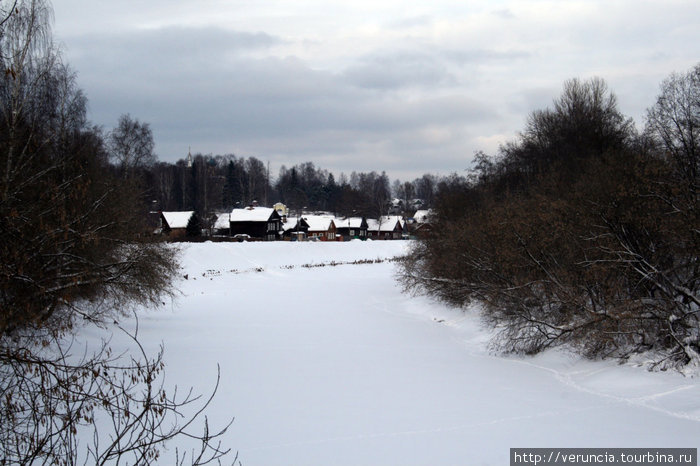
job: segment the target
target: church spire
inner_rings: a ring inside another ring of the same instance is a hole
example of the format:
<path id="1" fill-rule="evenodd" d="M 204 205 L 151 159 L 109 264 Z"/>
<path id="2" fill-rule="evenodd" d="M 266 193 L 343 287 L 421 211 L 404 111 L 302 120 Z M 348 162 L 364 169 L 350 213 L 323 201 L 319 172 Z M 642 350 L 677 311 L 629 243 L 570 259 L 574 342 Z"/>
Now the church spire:
<path id="1" fill-rule="evenodd" d="M 187 160 L 187 168 L 191 168 L 192 166 L 192 159 L 191 150 L 191 146 L 189 146 Z"/>

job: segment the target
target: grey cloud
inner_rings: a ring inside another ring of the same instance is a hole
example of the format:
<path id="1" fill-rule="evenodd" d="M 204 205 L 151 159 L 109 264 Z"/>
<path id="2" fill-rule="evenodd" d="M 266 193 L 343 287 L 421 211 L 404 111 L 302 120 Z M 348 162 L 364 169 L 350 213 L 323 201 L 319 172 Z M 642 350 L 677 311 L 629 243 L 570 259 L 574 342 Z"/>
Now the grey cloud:
<path id="1" fill-rule="evenodd" d="M 362 58 L 359 62 L 347 68 L 343 74 L 344 78 L 353 85 L 364 88 L 380 90 L 393 90 L 410 87 L 422 87 L 428 89 L 455 85 L 459 82 L 449 67 L 453 66 L 463 67 L 482 64 L 486 62 L 497 61 L 505 61 L 509 62 L 531 58 L 532 53 L 519 50 L 507 50 L 503 51 L 486 49 L 469 49 L 463 50 L 447 49 L 431 46 L 423 46 L 422 50 L 409 52 L 384 52 Z"/>
<path id="2" fill-rule="evenodd" d="M 493 15 L 497 16 L 504 19 L 515 19 L 516 15 L 508 8 L 505 8 L 493 11 Z"/>
<path id="3" fill-rule="evenodd" d="M 220 60 L 230 55 L 238 55 L 271 47 L 283 43 L 282 39 L 263 33 L 253 33 L 229 31 L 218 28 L 167 27 L 167 28 L 148 30 L 135 30 L 127 33 L 98 35 L 92 34 L 70 39 L 72 46 L 69 52 L 79 60 L 83 59 L 92 61 L 114 63 L 118 65 L 128 65 L 132 63 L 137 65 L 150 66 L 159 62 L 175 58 L 194 63 L 214 64 L 214 59 Z"/>
<path id="4" fill-rule="evenodd" d="M 374 9 L 332 38 L 297 6 L 286 7 L 296 20 L 287 24 L 276 9 L 263 5 L 242 12 L 229 23 L 265 32 L 240 32 L 218 27 L 174 27 L 143 30 L 131 25 L 205 23 L 212 21 L 197 15 L 204 8 L 211 17 L 215 7 L 157 0 L 138 11 L 116 2 L 83 3 L 66 0 L 57 15 L 58 38 L 67 44 L 65 58 L 78 73 L 79 84 L 87 92 L 93 122 L 111 127 L 121 113 L 127 112 L 152 125 L 160 158 L 170 160 L 184 156 L 188 146 L 204 153 L 236 152 L 290 165 L 307 159 L 333 170 L 387 170 L 391 175 L 426 165 L 440 171 L 459 170 L 478 148 L 490 152 L 524 126 L 528 112 L 551 105 L 566 78 L 601 75 L 621 97 L 622 111 L 643 112 L 643 106 L 653 103 L 659 81 L 673 70 L 681 71 L 698 60 L 697 5 L 682 2 L 672 4 L 591 2 L 590 7 L 571 10 L 564 5 L 554 13 L 535 16 L 529 11 L 508 10 L 509 4 L 475 6 L 486 23 L 469 32 L 448 27 L 475 9 L 470 5 L 454 10 L 449 2 L 419 8 L 429 14 L 394 21 L 388 34 L 353 35 L 353 28 L 366 19 L 372 26 L 411 14 L 408 8 L 395 8 L 396 14 L 387 15 L 385 5 Z M 308 58 L 308 62 L 291 56 L 297 51 Z M 324 12 L 336 11 L 332 4 Z M 337 46 L 337 56 L 329 46 Z M 363 47 L 376 47 L 373 53 Z"/>
<path id="5" fill-rule="evenodd" d="M 345 71 L 344 76 L 346 80 L 356 86 L 372 89 L 396 89 L 413 86 L 436 86 L 455 81 L 445 67 L 429 59 L 417 59 L 417 57 L 385 57 L 385 58 L 372 60 L 349 68 Z"/>
<path id="6" fill-rule="evenodd" d="M 396 89 L 415 86 L 432 87 L 453 83 L 455 79 L 438 59 L 432 55 L 416 53 L 411 54 L 403 53 L 391 54 L 390 53 L 363 58 L 360 63 L 346 69 L 343 76 L 347 81 L 355 86 L 372 89 Z"/>
<path id="7" fill-rule="evenodd" d="M 427 26 L 434 22 L 434 17 L 430 15 L 421 15 L 417 16 L 413 16 L 401 19 L 390 24 L 389 27 L 393 29 L 408 29 L 417 27 Z"/>
<path id="8" fill-rule="evenodd" d="M 527 115 L 536 110 L 551 108 L 555 99 L 561 94 L 562 88 L 558 83 L 557 86 L 545 87 L 533 87 L 525 89 L 520 89 L 516 95 L 513 95 L 509 102 L 510 109 L 515 113 L 523 115 Z"/>
<path id="9" fill-rule="evenodd" d="M 404 52 L 381 52 L 367 56 L 341 73 L 317 70 L 301 59 L 273 57 L 267 50 L 281 43 L 281 39 L 265 34 L 248 34 L 212 29 L 167 28 L 135 34 L 85 38 L 83 42 L 74 42 L 69 59 L 78 72 L 80 85 L 86 89 L 93 111 L 91 119 L 110 128 L 121 114 L 128 112 L 152 126 L 160 159 L 172 161 L 185 156 L 188 146 L 204 153 L 234 153 L 260 157 L 278 164 L 290 165 L 309 160 L 333 171 L 370 170 L 385 169 L 394 176 L 416 170 L 429 159 L 436 170 L 459 170 L 467 164 L 475 146 L 474 139 L 486 123 L 502 119 L 487 102 L 478 101 L 456 85 L 450 68 L 465 62 L 465 55 L 435 48 Z M 471 54 L 471 59 L 492 54 L 480 52 Z"/>
<path id="10" fill-rule="evenodd" d="M 410 105 L 400 102 L 378 102 L 376 93 L 363 88 L 371 89 L 417 85 L 431 87 L 448 82 L 451 78 L 445 67 L 428 55 L 406 54 L 371 57 L 340 75 L 312 69 L 300 59 L 267 57 L 257 58 L 243 54 L 228 54 L 232 50 L 271 46 L 280 40 L 264 34 L 252 35 L 216 30 L 189 30 L 171 28 L 126 36 L 87 39 L 90 45 L 81 46 L 74 63 L 80 74 L 81 84 L 86 85 L 91 100 L 99 100 L 101 109 L 121 107 L 111 118 L 125 112 L 152 114 L 154 118 L 172 118 L 181 114 L 200 123 L 214 124 L 218 121 L 232 121 L 252 134 L 268 134 L 272 131 L 286 132 L 346 125 L 376 128 L 405 124 L 406 115 L 415 114 L 415 118 L 429 119 L 443 107 L 436 105 L 429 111 L 422 109 L 413 112 Z M 451 115 L 457 109 L 448 102 L 440 102 L 446 105 L 442 113 Z M 108 56 L 103 55 L 104 45 L 109 40 L 112 53 Z M 390 108 L 402 108 L 400 112 L 388 114 Z M 380 120 L 373 115 L 383 115 Z"/>
<path id="11" fill-rule="evenodd" d="M 489 61 L 510 61 L 530 58 L 533 53 L 520 50 L 511 49 L 503 51 L 488 49 L 476 49 L 456 50 L 452 49 L 443 52 L 444 56 L 450 60 L 461 65 L 477 63 L 481 63 Z"/>

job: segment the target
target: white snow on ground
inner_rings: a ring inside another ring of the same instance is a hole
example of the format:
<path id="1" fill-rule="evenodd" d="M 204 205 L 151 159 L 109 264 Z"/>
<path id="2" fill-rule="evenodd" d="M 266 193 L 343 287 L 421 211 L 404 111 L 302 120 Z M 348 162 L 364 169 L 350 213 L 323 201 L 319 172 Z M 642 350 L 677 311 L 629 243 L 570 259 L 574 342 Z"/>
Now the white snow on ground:
<path id="1" fill-rule="evenodd" d="M 641 368 L 584 360 L 555 350 L 536 357 L 503 357 L 487 352 L 488 331 L 481 328 L 475 312 L 450 309 L 427 298 L 402 294 L 394 278 L 394 262 L 345 265 L 358 259 L 385 259 L 403 253 L 407 241 L 336 243 L 210 243 L 182 245 L 183 274 L 189 275 L 178 284 L 182 296 L 158 310 L 141 313 L 138 334 L 150 352 L 164 342 L 168 384 L 206 393 L 215 382 L 217 362 L 222 367 L 221 387 L 208 412 L 210 425 L 217 427 L 236 417 L 223 442 L 238 451 L 243 465 L 499 465 L 508 464 L 510 447 L 700 447 L 700 382 L 674 373 L 650 373 Z M 305 268 L 301 264 L 325 264 L 333 261 L 343 265 Z"/>

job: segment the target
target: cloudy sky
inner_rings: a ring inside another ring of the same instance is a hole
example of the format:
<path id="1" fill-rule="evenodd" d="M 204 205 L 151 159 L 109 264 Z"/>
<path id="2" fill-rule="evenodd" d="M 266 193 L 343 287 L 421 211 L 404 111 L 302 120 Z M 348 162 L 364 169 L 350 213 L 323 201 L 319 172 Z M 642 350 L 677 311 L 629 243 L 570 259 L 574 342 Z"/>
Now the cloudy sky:
<path id="1" fill-rule="evenodd" d="M 568 78 L 602 77 L 618 97 L 621 111 L 642 125 L 645 109 L 655 101 L 661 81 L 673 71 L 686 71 L 700 61 L 700 3 L 696 0 L 523 0 L 519 1 L 307 0 L 150 0 L 146 2 L 131 0 L 54 0 L 54 38 L 63 46 L 65 59 L 77 71 L 79 83 L 88 95 L 91 121 L 110 129 L 124 112 L 152 125 L 159 159 L 172 162 L 191 153 L 251 155 L 271 164 L 273 175 L 282 164 L 289 166 L 307 161 L 335 172 L 386 170 L 390 177 L 408 180 L 425 173 L 445 174 L 468 169 L 474 151 L 496 152 L 498 145 L 514 138 L 531 111 L 549 106 Z"/>

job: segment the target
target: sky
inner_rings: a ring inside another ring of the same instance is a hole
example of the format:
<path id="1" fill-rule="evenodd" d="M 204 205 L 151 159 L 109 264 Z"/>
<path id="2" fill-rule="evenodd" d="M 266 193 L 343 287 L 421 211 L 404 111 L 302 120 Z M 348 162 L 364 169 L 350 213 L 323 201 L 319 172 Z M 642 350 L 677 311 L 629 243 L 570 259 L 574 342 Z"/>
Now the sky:
<path id="1" fill-rule="evenodd" d="M 173 162 L 191 153 L 253 156 L 270 163 L 273 176 L 282 165 L 290 166 L 309 161 L 334 173 L 385 171 L 392 179 L 411 180 L 425 173 L 441 175 L 468 170 L 476 150 L 495 155 L 500 145 L 515 139 L 532 111 L 550 106 L 567 79 L 602 77 L 618 98 L 620 111 L 643 127 L 645 111 L 655 102 L 661 82 L 673 72 L 685 72 L 700 62 L 700 3 L 696 0 L 506 0 L 502 1 L 326 0 L 189 0 L 111 1 L 54 0 L 54 39 L 61 45 L 65 59 L 77 73 L 79 85 L 89 97 L 89 120 L 109 130 L 123 113 L 150 124 L 159 160 Z"/>

